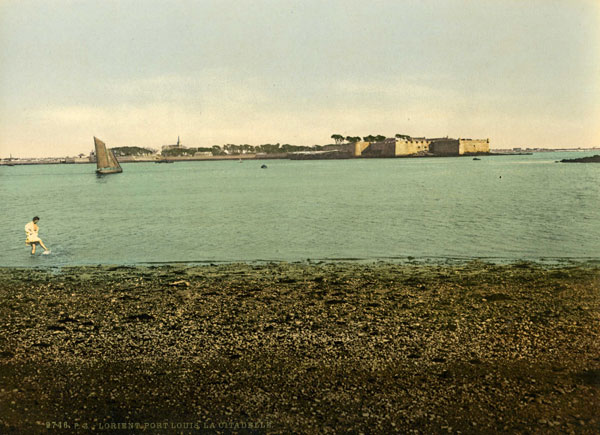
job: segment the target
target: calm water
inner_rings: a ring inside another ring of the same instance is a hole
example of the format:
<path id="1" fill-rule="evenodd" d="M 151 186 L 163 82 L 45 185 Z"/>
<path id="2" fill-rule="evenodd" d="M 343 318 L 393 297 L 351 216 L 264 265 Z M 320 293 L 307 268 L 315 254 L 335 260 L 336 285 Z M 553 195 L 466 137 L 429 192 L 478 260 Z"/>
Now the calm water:
<path id="1" fill-rule="evenodd" d="M 0 167 L 1 230 L 0 266 L 57 266 L 69 264 L 126 264 L 160 262 L 202 262 L 274 260 L 288 261 L 338 259 L 404 259 L 483 258 L 502 261 L 557 258 L 600 259 L 600 164 L 557 164 L 555 160 L 585 156 L 594 153 L 541 153 L 528 156 L 489 156 L 476 161 L 469 158 L 376 159 L 317 161 L 233 161 L 123 164 L 124 173 L 98 178 L 93 165 L 51 165 Z M 30 256 L 23 227 L 35 215 L 40 215 L 40 236 L 53 252 L 47 256 Z M 269 169 L 259 168 L 265 162 Z"/>

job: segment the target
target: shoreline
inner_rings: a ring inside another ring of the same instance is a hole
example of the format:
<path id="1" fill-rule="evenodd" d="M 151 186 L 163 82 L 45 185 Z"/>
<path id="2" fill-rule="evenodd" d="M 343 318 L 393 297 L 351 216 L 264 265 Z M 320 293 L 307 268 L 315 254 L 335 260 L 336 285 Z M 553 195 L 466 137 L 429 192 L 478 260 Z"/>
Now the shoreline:
<path id="1" fill-rule="evenodd" d="M 256 259 L 252 260 L 236 259 L 223 260 L 217 259 L 195 260 L 187 260 L 124 262 L 114 262 L 100 263 L 96 261 L 92 262 L 75 264 L 71 263 L 31 264 L 12 265 L 0 266 L 0 270 L 49 270 L 97 268 L 101 269 L 124 268 L 137 269 L 164 267 L 215 267 L 228 266 L 251 267 L 299 267 L 352 266 L 377 266 L 428 267 L 461 267 L 470 264 L 485 264 L 490 266 L 511 267 L 520 267 L 524 265 L 548 269 L 564 267 L 600 267 L 600 258 L 589 256 L 567 257 L 527 257 L 515 258 L 501 257 L 425 256 L 421 257 L 409 256 L 402 257 L 348 258 L 317 258 L 280 260 L 268 259 Z M 44 257 L 38 258 L 31 256 L 27 259 L 45 261 L 50 259 Z"/>
<path id="2" fill-rule="evenodd" d="M 165 163 L 165 159 L 170 163 L 178 162 L 199 161 L 217 161 L 240 160 L 244 161 L 279 160 L 306 160 L 310 161 L 317 160 L 326 160 L 381 159 L 410 159 L 433 158 L 464 158 L 483 157 L 533 155 L 534 152 L 509 152 L 469 153 L 461 155 L 408 155 L 384 157 L 378 156 L 363 156 L 357 157 L 349 155 L 337 156 L 331 156 L 331 152 L 322 155 L 318 154 L 289 153 L 285 154 L 264 154 L 260 155 L 252 154 L 247 154 L 220 156 L 175 157 L 136 157 L 134 156 L 118 158 L 119 163 Z M 20 161 L 14 159 L 9 163 L 0 161 L 0 166 L 52 165 L 61 164 L 65 164 L 69 165 L 76 164 L 96 164 L 96 162 L 90 162 L 88 158 L 72 159 L 74 161 L 65 161 L 65 158 L 49 158 L 37 159 L 33 158 Z M 585 152 L 589 150 L 560 150 L 557 152 Z M 547 151 L 537 151 L 536 153 L 549 152 Z"/>
<path id="3" fill-rule="evenodd" d="M 276 153 L 272 154 L 246 154 L 214 156 L 170 157 L 165 157 L 157 155 L 150 157 L 143 157 L 133 156 L 119 157 L 119 162 L 123 163 L 152 162 L 157 162 L 161 160 L 178 161 L 201 161 L 224 160 L 260 160 L 283 159 L 290 159 L 289 153 Z M 386 159 L 393 158 L 449 157 L 500 156 L 529 155 L 540 153 L 563 152 L 595 152 L 599 148 L 566 148 L 564 149 L 527 149 L 519 151 L 504 149 L 496 149 L 492 150 L 488 153 L 471 153 L 463 155 L 412 155 L 388 157 L 370 157 L 366 156 L 356 157 L 343 157 L 335 158 L 342 160 L 361 158 L 375 159 L 382 158 Z M 46 157 L 42 158 L 6 158 L 0 159 L 0 166 L 13 166 L 39 164 L 93 164 L 96 162 L 90 162 L 88 157 L 79 158 L 75 157 Z M 319 159 L 318 154 L 307 154 L 313 157 L 304 159 L 300 158 L 295 160 L 328 160 L 332 158 L 325 155 Z M 324 154 L 333 154 L 332 150 Z M 304 151 L 297 154 L 299 155 L 306 154 Z"/>
<path id="4" fill-rule="evenodd" d="M 58 274 L 85 274 L 88 270 L 98 274 L 119 271 L 130 271 L 134 274 L 143 274 L 164 269 L 178 271 L 182 273 L 191 273 L 204 270 L 208 273 L 212 270 L 225 269 L 235 274 L 243 270 L 268 270 L 273 268 L 279 270 L 287 270 L 306 269 L 309 275 L 323 269 L 359 270 L 363 268 L 370 268 L 377 270 L 390 268 L 435 270 L 447 268 L 454 269 L 458 272 L 467 270 L 476 269 L 511 272 L 512 270 L 529 269 L 549 273 L 557 269 L 571 268 L 577 270 L 591 270 L 600 269 L 600 257 L 564 257 L 522 258 L 445 256 L 441 257 L 419 257 L 407 256 L 401 257 L 354 258 L 332 258 L 297 260 L 274 260 L 270 259 L 238 260 L 159 261 L 155 262 L 123 263 L 99 263 L 20 266 L 0 266 L 0 280 L 16 273 L 39 272 L 52 272 Z"/>
<path id="5" fill-rule="evenodd" d="M 502 265 L 474 261 L 459 265 L 322 263 L 221 264 L 217 265 L 65 266 L 57 270 L 0 267 L 0 316 L 4 333 L 0 342 L 0 425 L 4 433 L 47 433 L 47 424 L 66 422 L 70 433 L 87 433 L 83 426 L 97 430 L 123 430 L 119 425 L 154 423 L 144 433 L 275 433 L 333 433 L 341 430 L 366 433 L 513 432 L 546 433 L 596 433 L 600 427 L 600 267 L 596 265 L 560 265 L 553 267 L 524 262 Z"/>

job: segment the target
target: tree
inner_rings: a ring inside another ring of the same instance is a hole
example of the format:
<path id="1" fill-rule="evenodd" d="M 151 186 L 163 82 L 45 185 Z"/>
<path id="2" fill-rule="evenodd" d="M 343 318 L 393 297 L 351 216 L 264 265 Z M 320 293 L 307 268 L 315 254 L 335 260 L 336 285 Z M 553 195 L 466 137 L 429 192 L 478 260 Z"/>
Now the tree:
<path id="1" fill-rule="evenodd" d="M 386 137 L 386 136 L 381 135 L 377 135 L 376 137 L 375 135 L 375 140 L 376 142 L 380 142 L 385 141 Z"/>
<path id="2" fill-rule="evenodd" d="M 411 136 L 407 135 L 400 134 L 396 134 L 395 136 L 396 138 L 410 140 L 411 138 Z"/>
<path id="3" fill-rule="evenodd" d="M 334 143 L 339 144 L 343 143 L 344 139 L 345 138 L 341 135 L 337 134 L 334 134 L 330 137 L 336 142 Z"/>
<path id="4" fill-rule="evenodd" d="M 351 143 L 355 143 L 361 141 L 361 137 L 355 136 L 357 137 L 348 136 L 344 139 L 348 142 Z"/>
<path id="5" fill-rule="evenodd" d="M 212 148 L 212 152 L 213 156 L 217 156 L 225 154 L 224 153 L 224 152 L 220 147 L 219 145 L 213 145 Z"/>
<path id="6" fill-rule="evenodd" d="M 258 149 L 263 153 L 270 154 L 275 153 L 279 153 L 281 152 L 280 145 L 279 143 L 275 144 L 264 144 L 259 146 Z"/>
<path id="7" fill-rule="evenodd" d="M 371 135 L 369 135 L 364 137 L 363 136 L 363 140 L 366 142 L 375 142 L 375 136 Z"/>

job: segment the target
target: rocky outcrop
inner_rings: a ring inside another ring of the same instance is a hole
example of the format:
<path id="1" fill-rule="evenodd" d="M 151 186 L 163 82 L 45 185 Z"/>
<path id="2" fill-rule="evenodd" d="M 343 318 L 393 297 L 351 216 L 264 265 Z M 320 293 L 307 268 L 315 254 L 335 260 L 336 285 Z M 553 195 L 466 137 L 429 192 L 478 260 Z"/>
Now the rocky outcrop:
<path id="1" fill-rule="evenodd" d="M 595 156 L 572 159 L 563 159 L 559 162 L 568 163 L 600 163 L 600 155 L 593 155 Z"/>

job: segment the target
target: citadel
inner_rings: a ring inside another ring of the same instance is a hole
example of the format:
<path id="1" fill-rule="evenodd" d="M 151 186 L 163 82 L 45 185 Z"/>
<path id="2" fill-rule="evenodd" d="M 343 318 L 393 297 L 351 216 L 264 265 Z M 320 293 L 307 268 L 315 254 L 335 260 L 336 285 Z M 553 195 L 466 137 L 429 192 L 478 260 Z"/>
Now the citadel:
<path id="1" fill-rule="evenodd" d="M 389 157 L 412 156 L 425 156 L 429 155 L 446 156 L 473 155 L 490 153 L 489 139 L 467 139 L 437 138 L 431 139 L 423 138 L 414 138 L 407 136 L 386 139 L 378 142 L 371 142 L 361 141 L 354 143 L 352 152 L 354 157 Z"/>

